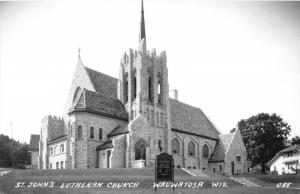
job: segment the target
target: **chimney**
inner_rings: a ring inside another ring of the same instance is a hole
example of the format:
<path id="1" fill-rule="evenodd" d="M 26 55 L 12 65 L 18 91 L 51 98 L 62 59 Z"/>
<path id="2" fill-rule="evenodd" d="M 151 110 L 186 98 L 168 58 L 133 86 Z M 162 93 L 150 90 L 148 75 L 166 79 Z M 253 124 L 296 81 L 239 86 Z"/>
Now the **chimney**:
<path id="1" fill-rule="evenodd" d="M 178 100 L 178 91 L 176 89 L 172 89 L 174 90 L 171 90 L 171 98 L 176 99 L 174 100 Z"/>

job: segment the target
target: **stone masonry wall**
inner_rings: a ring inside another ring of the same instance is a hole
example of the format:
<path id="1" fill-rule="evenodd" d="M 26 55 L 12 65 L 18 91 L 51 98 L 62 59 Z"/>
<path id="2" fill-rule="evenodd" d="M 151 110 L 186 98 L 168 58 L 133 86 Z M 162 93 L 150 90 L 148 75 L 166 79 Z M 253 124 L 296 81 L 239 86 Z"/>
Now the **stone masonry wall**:
<path id="1" fill-rule="evenodd" d="M 74 135 L 74 139 L 75 143 L 74 144 L 76 148 L 75 151 L 75 157 L 73 157 L 75 161 L 75 168 L 93 168 L 97 167 L 96 160 L 97 162 L 97 156 L 96 147 L 102 144 L 107 141 L 107 134 L 111 132 L 115 127 L 119 126 L 123 126 L 127 124 L 127 122 L 109 118 L 95 115 L 87 113 L 75 113 L 75 120 Z M 82 126 L 82 138 L 78 139 L 78 125 Z M 94 129 L 94 138 L 90 138 L 90 129 L 92 126 Z M 100 127 L 102 130 L 102 139 L 99 139 L 99 131 Z"/>
<path id="2" fill-rule="evenodd" d="M 112 143 L 113 143 L 113 147 L 111 157 L 110 156 L 111 166 L 113 168 L 124 168 L 125 166 L 125 159 L 126 141 L 126 135 L 120 135 L 118 136 L 113 138 Z M 102 158 L 103 160 L 103 157 Z"/>
<path id="3" fill-rule="evenodd" d="M 194 169 L 192 168 L 209 170 L 208 159 L 210 158 L 204 158 L 202 155 L 202 147 L 206 144 L 208 145 L 209 149 L 209 156 L 211 155 L 213 151 L 216 144 L 216 141 L 213 140 L 191 135 L 172 131 L 171 134 L 171 142 L 175 137 L 180 143 L 180 153 L 176 154 L 173 154 L 173 150 L 171 150 L 173 157 L 174 155 L 174 159 L 175 167 L 181 166 L 179 167 L 189 168 Z M 195 146 L 195 156 L 190 156 L 188 153 L 188 145 L 190 141 L 194 142 Z"/>
<path id="4" fill-rule="evenodd" d="M 247 163 L 247 154 L 246 149 L 243 142 L 242 138 L 238 129 L 233 133 L 235 133 L 231 143 L 229 146 L 229 147 L 225 154 L 225 167 L 224 172 L 227 174 L 232 174 L 231 162 L 234 162 L 234 173 L 239 173 L 239 174 L 247 172 L 246 161 Z M 236 156 L 241 156 L 241 161 L 237 161 L 236 158 Z"/>
<path id="5" fill-rule="evenodd" d="M 48 142 L 57 137 L 64 135 L 64 121 L 62 118 L 54 116 L 47 116 L 42 119 L 42 125 L 40 138 L 39 155 L 39 169 L 48 169 L 49 167 L 49 155 Z"/>

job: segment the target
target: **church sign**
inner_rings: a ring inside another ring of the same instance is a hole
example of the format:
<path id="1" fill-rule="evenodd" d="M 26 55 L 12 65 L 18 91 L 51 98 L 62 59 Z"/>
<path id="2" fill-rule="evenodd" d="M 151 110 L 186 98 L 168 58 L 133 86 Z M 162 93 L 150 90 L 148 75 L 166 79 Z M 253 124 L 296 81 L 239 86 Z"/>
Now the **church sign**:
<path id="1" fill-rule="evenodd" d="M 162 154 L 157 155 L 155 161 L 155 181 L 156 183 L 160 181 L 170 181 L 174 182 L 174 161 L 173 156 L 166 153 L 162 153 Z M 156 191 L 156 188 L 155 189 Z"/>

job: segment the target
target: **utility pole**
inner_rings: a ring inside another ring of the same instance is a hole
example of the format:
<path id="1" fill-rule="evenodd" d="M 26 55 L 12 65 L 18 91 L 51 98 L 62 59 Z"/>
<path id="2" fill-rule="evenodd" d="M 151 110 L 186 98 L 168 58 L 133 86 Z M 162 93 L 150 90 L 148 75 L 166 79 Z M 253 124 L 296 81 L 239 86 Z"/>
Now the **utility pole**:
<path id="1" fill-rule="evenodd" d="M 12 121 L 10 122 L 11 132 L 11 137 L 13 140 L 13 134 Z"/>

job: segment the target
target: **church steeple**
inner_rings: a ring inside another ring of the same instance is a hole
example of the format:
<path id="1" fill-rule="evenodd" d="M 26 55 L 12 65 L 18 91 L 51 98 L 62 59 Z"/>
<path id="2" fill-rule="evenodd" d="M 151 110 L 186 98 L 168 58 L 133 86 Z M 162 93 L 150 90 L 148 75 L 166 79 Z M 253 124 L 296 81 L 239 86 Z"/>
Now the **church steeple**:
<path id="1" fill-rule="evenodd" d="M 139 39 L 140 51 L 145 52 L 146 52 L 146 33 L 145 28 L 144 13 L 143 0 L 141 2 L 141 14 L 140 29 Z"/>

